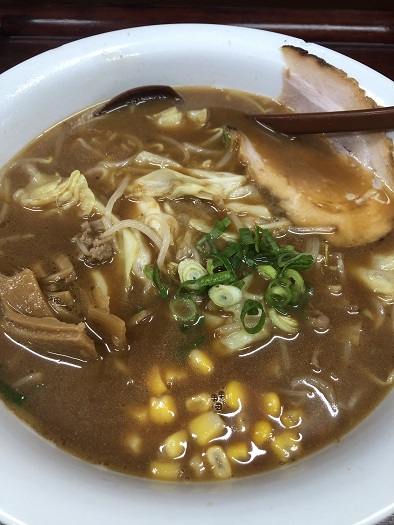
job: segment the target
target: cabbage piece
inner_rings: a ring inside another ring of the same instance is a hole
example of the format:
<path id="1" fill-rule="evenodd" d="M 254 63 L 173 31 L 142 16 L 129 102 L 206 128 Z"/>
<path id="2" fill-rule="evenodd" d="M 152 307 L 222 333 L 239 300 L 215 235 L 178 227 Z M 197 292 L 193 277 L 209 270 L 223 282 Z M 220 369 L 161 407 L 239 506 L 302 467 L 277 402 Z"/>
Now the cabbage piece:
<path id="1" fill-rule="evenodd" d="M 97 208 L 99 212 L 103 214 L 102 220 L 104 227 L 104 231 L 100 236 L 101 240 L 109 239 L 113 240 L 116 234 L 116 239 L 114 246 L 113 262 L 115 266 L 120 267 L 120 271 L 125 277 L 123 289 L 128 292 L 130 288 L 132 278 L 131 273 L 142 279 L 147 280 L 144 270 L 145 266 L 151 262 L 151 254 L 143 235 L 136 229 L 130 227 L 127 223 L 129 222 L 127 216 L 121 221 L 111 212 L 107 214 L 104 206 L 97 200 Z"/>
<path id="2" fill-rule="evenodd" d="M 372 261 L 370 267 L 358 267 L 354 269 L 354 273 L 359 280 L 386 302 L 394 302 L 394 254 L 382 255 L 377 254 L 372 257 Z"/>
<path id="3" fill-rule="evenodd" d="M 231 192 L 238 188 L 246 182 L 246 177 L 226 172 L 207 171 L 195 169 L 185 170 L 187 174 L 182 173 L 168 168 L 164 168 L 152 172 L 137 179 L 133 184 L 128 187 L 129 196 L 140 197 L 147 195 L 154 197 L 167 197 L 175 199 L 186 196 L 191 196 L 202 199 L 215 201 L 228 199 Z"/>
<path id="4" fill-rule="evenodd" d="M 222 351 L 229 354 L 243 350 L 248 348 L 252 344 L 256 342 L 261 341 L 268 338 L 269 333 L 269 329 L 266 322 L 266 324 L 261 331 L 255 334 L 251 334 L 246 332 L 242 327 L 225 336 L 220 338 L 220 342 L 223 347 Z"/>
<path id="5" fill-rule="evenodd" d="M 377 254 L 373 256 L 373 266 L 378 269 L 383 270 L 394 270 L 394 254 L 390 253 L 392 254 Z"/>
<path id="6" fill-rule="evenodd" d="M 157 201 L 151 197 L 146 196 L 141 198 L 138 204 L 138 209 L 140 213 L 139 219 L 149 226 L 163 239 L 164 234 L 163 229 L 163 221 L 168 226 L 171 237 L 171 244 L 172 242 L 172 234 L 178 229 L 178 222 L 175 217 L 171 214 L 164 212 Z"/>
<path id="7" fill-rule="evenodd" d="M 119 236 L 121 236 L 121 242 L 119 242 L 119 246 L 118 257 L 120 257 L 122 261 L 125 280 L 125 288 L 128 292 L 132 283 L 132 273 L 142 279 L 146 279 L 146 275 L 144 273 L 144 269 L 146 265 L 150 264 L 151 260 L 150 250 L 148 250 L 140 232 L 127 228 L 125 228 L 119 231 Z"/>
<path id="8" fill-rule="evenodd" d="M 256 219 L 272 220 L 272 215 L 266 206 L 259 204 L 248 204 L 229 201 L 231 202 L 226 203 L 226 207 L 227 211 L 232 212 L 238 215 L 250 216 Z"/>
<path id="9" fill-rule="evenodd" d="M 178 127 L 184 124 L 193 124 L 195 128 L 201 128 L 207 123 L 208 117 L 208 112 L 206 109 L 185 111 L 185 112 L 180 111 L 177 107 L 173 106 L 162 111 L 150 117 L 158 126 L 166 129 Z"/>
<path id="10" fill-rule="evenodd" d="M 75 169 L 68 178 L 63 178 L 58 175 L 52 175 L 36 174 L 25 187 L 17 190 L 13 195 L 14 200 L 26 208 L 53 211 L 62 210 L 66 210 L 72 207 L 77 207 L 77 216 L 86 216 L 90 214 L 95 206 L 95 196 L 89 187 L 85 176 L 79 171 Z"/>
<path id="11" fill-rule="evenodd" d="M 144 150 L 137 154 L 137 155 L 134 159 L 134 163 L 138 164 L 141 167 L 153 167 L 155 166 L 161 168 L 181 168 L 181 165 L 177 162 L 169 158 L 159 155 Z"/>
<path id="12" fill-rule="evenodd" d="M 363 268 L 359 268 L 356 273 L 363 283 L 380 297 L 384 300 L 388 302 L 394 302 L 394 274 L 392 271 Z"/>
<path id="13" fill-rule="evenodd" d="M 200 219 L 190 219 L 189 226 L 194 229 L 205 234 L 211 232 L 215 225 L 211 222 L 206 222 Z M 238 234 L 226 231 L 222 233 L 221 238 L 222 239 L 228 242 L 238 241 Z"/>

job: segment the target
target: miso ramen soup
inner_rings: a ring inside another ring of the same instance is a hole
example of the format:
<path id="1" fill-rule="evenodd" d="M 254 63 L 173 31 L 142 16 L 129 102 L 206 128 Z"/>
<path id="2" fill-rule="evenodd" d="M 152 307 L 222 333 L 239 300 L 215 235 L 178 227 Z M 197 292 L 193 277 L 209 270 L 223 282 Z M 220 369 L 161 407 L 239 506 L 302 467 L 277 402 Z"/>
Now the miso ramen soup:
<path id="1" fill-rule="evenodd" d="M 370 225 L 359 221 L 360 209 L 368 218 L 367 197 L 389 218 L 394 215 L 390 191 L 350 156 L 338 155 L 322 137 L 286 137 L 261 128 L 244 114 L 287 111 L 276 102 L 244 93 L 206 88 L 179 88 L 183 101 L 150 100 L 95 117 L 95 107 L 64 121 L 37 138 L 1 171 L 1 206 L 0 273 L 1 318 L 0 391 L 5 403 L 40 434 L 76 456 L 121 472 L 163 480 L 211 481 L 251 475 L 290 463 L 338 439 L 365 417 L 387 393 L 393 380 L 394 233 L 372 242 L 362 240 Z M 277 196 L 255 174 L 253 160 L 242 153 L 242 139 L 252 143 L 264 165 L 262 173 L 278 174 L 303 188 L 294 193 L 319 212 L 329 205 L 340 218 L 346 205 L 350 211 L 341 226 L 294 220 Z M 353 210 L 359 224 L 355 242 L 342 241 L 339 235 L 352 229 Z M 339 204 L 332 200 L 333 194 L 342 196 Z"/>

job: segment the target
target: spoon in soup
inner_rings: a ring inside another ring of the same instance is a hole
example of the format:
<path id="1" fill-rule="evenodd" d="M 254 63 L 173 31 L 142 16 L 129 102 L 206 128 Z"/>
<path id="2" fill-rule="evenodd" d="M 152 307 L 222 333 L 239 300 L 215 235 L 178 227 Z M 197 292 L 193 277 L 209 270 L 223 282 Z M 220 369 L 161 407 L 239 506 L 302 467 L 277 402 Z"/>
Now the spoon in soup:
<path id="1" fill-rule="evenodd" d="M 340 133 L 394 129 L 394 106 L 389 107 L 344 111 L 308 113 L 260 114 L 248 114 L 247 117 L 252 119 L 260 125 L 277 132 L 289 135 L 329 133 Z M 183 101 L 182 96 L 169 86 L 163 85 L 147 85 L 125 91 L 109 100 L 95 112 L 93 116 L 98 116 L 115 111 L 131 104 L 138 104 L 153 100 L 164 100 L 168 99 L 178 103 Z"/>
<path id="2" fill-rule="evenodd" d="M 289 135 L 328 133 L 341 133 L 367 131 L 386 130 L 394 129 L 394 106 L 357 110 L 326 112 L 304 113 L 266 114 L 252 114 L 248 116 L 264 127 L 271 129 L 274 131 Z"/>
<path id="3" fill-rule="evenodd" d="M 95 117 L 115 111 L 129 105 L 134 105 L 146 102 L 152 100 L 161 100 L 170 99 L 180 103 L 183 99 L 173 88 L 165 85 L 148 85 L 131 89 L 121 93 L 108 101 L 95 112 L 93 116 Z"/>

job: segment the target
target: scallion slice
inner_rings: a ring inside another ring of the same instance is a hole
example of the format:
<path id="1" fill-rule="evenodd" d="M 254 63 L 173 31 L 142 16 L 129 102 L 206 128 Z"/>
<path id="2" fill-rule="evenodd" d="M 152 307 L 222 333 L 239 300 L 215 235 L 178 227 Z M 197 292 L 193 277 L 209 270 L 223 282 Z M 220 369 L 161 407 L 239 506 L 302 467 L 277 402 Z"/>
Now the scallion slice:
<path id="1" fill-rule="evenodd" d="M 178 274 L 181 282 L 189 281 L 190 280 L 194 280 L 194 281 L 207 274 L 207 270 L 197 261 L 191 258 L 188 258 L 181 260 L 178 266 Z"/>
<path id="2" fill-rule="evenodd" d="M 204 293 L 207 287 L 213 286 L 217 284 L 228 284 L 235 280 L 235 276 L 233 272 L 226 271 L 222 271 L 214 274 L 206 275 L 196 280 L 191 280 L 183 282 L 179 288 L 176 295 L 179 297 L 187 295 L 189 293 L 195 294 L 199 294 Z M 182 291 L 186 288 L 187 290 L 186 292 Z"/>
<path id="3" fill-rule="evenodd" d="M 240 319 L 244 329 L 250 334 L 255 334 L 261 331 L 265 323 L 265 312 L 264 308 L 260 302 L 252 299 L 247 299 L 244 304 L 241 312 Z M 261 312 L 259 317 L 257 321 L 253 326 L 248 323 L 246 318 L 252 315 L 258 315 L 258 312 Z"/>
<path id="4" fill-rule="evenodd" d="M 286 313 L 292 298 L 291 290 L 289 285 L 290 281 L 275 279 L 270 282 L 264 294 L 264 297 L 266 304 L 276 309 L 282 313 Z"/>
<path id="5" fill-rule="evenodd" d="M 256 241 L 256 239 L 249 228 L 240 228 L 239 231 L 240 241 L 245 245 L 254 245 Z"/>
<path id="6" fill-rule="evenodd" d="M 213 303 L 218 306 L 224 308 L 232 306 L 241 302 L 242 298 L 242 292 L 240 288 L 233 285 L 229 285 L 219 284 L 213 286 L 209 289 L 208 294 Z"/>
<path id="7" fill-rule="evenodd" d="M 231 221 L 227 216 L 225 218 L 215 224 L 215 225 L 211 232 L 202 237 L 197 243 L 198 247 L 202 246 L 206 243 L 211 246 L 216 239 L 220 237 L 231 223 Z"/>
<path id="8" fill-rule="evenodd" d="M 188 298 L 175 298 L 171 299 L 169 304 L 171 312 L 172 312 L 175 318 L 181 321 L 194 321 L 197 317 L 197 307 L 194 301 Z"/>
<path id="9" fill-rule="evenodd" d="M 290 304 L 295 307 L 299 302 L 300 298 L 305 292 L 305 285 L 304 280 L 298 271 L 291 269 L 287 269 L 284 274 L 286 278 L 290 279 L 291 284 L 289 286 L 291 294 L 291 300 Z"/>
<path id="10" fill-rule="evenodd" d="M 257 268 L 258 274 L 267 279 L 275 279 L 277 275 L 277 272 L 275 268 L 271 265 L 270 265 L 264 264 L 266 265 L 258 265 Z"/>
<path id="11" fill-rule="evenodd" d="M 293 308 L 299 308 L 304 305 L 311 293 L 309 284 L 304 282 L 301 272 L 310 268 L 313 263 L 313 256 L 308 253 L 298 253 L 292 245 L 279 246 L 276 239 L 269 230 L 259 227 L 239 229 L 239 240 L 230 242 L 223 240 L 219 243 L 216 242 L 232 222 L 226 217 L 215 224 L 214 228 L 197 242 L 197 247 L 205 261 L 201 264 L 192 259 L 182 260 L 178 267 L 180 282 L 175 297 L 185 299 L 197 295 L 203 298 L 207 293 L 213 303 L 223 308 L 229 307 L 239 303 L 244 299 L 241 290 L 245 283 L 245 277 L 258 273 L 262 278 L 258 284 L 262 285 L 261 302 L 250 299 L 244 302 L 241 315 L 241 321 L 246 331 L 251 334 L 258 333 L 265 324 L 265 307 L 274 308 L 277 313 L 289 316 Z M 191 268 L 190 273 L 183 272 L 190 262 Z M 160 291 L 160 283 L 156 284 Z"/>
<path id="12" fill-rule="evenodd" d="M 313 257 L 311 254 L 303 253 L 299 253 L 294 251 L 285 251 L 278 257 L 278 261 L 277 263 L 279 268 L 284 268 L 293 269 L 299 271 L 303 271 L 310 268 L 313 263 Z"/>
<path id="13" fill-rule="evenodd" d="M 144 269 L 145 274 L 152 280 L 157 289 L 160 296 L 160 297 L 165 298 L 168 296 L 169 287 L 162 281 L 159 270 L 157 265 L 151 266 L 147 265 Z"/>

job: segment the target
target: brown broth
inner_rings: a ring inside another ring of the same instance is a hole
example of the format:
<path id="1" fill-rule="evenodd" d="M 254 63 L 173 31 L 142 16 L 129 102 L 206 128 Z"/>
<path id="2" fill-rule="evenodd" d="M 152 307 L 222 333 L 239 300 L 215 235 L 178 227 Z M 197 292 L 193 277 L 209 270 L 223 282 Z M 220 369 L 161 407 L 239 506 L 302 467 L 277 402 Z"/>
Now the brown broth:
<path id="1" fill-rule="evenodd" d="M 378 299 L 352 275 L 351 269 L 361 262 L 366 265 L 377 249 L 383 253 L 393 252 L 393 233 L 372 246 L 342 249 L 333 248 L 320 237 L 322 254 L 328 246 L 329 259 L 305 272 L 305 279 L 314 287 L 310 303 L 330 319 L 330 329 L 320 331 L 313 328 L 302 310 L 293 313 L 300 327 L 295 337 L 276 329 L 265 339 L 234 353 L 223 353 L 213 332 L 203 324 L 184 332 L 154 288 L 144 293 L 144 283 L 136 277 L 128 294 L 122 290 L 122 266 L 117 259 L 94 266 L 81 259 L 76 244 L 70 241 L 79 231 L 82 218 L 74 216 L 72 210 L 52 214 L 49 221 L 46 212 L 34 211 L 11 203 L 6 222 L 1 225 L 2 238 L 29 233 L 31 238 L 2 244 L 3 256 L 0 261 L 0 273 L 10 276 L 26 268 L 36 268 L 40 261 L 48 272 L 54 271 L 53 254 L 65 253 L 74 264 L 77 280 L 74 284 L 62 284 L 62 289 L 74 293 L 78 286 L 91 282 L 92 267 L 101 271 L 109 287 L 110 311 L 127 322 L 127 349 L 115 350 L 105 338 L 101 342 L 88 327 L 87 332 L 94 340 L 100 358 L 83 363 L 80 368 L 56 363 L 15 343 L 1 330 L 0 379 L 11 385 L 31 373 L 42 372 L 43 384 L 33 387 L 26 383 L 19 391 L 27 397 L 21 409 L 8 402 L 9 407 L 43 436 L 83 459 L 138 476 L 152 477 L 152 461 L 172 462 L 159 451 L 168 436 L 181 430 L 188 431 L 190 420 L 199 415 L 190 413 L 185 406 L 185 399 L 202 392 L 214 395 L 211 411 L 221 414 L 228 431 L 226 436 L 201 447 L 189 434 L 184 458 L 173 460 L 181 465 L 177 479 L 209 480 L 215 477 L 205 459 L 205 470 L 198 476 L 189 464 L 192 457 L 205 452 L 210 445 L 221 445 L 226 452 L 230 445 L 242 443 L 247 446 L 248 458 L 230 462 L 233 476 L 238 477 L 268 470 L 312 452 L 339 438 L 365 417 L 387 393 L 389 387 L 378 384 L 371 376 L 385 380 L 394 368 L 391 309 L 382 302 L 384 310 L 381 326 L 363 312 L 374 311 Z M 27 183 L 26 166 L 20 159 L 55 157 L 50 164 L 31 163 L 46 173 L 67 177 L 76 168 L 86 174 L 90 186 L 104 205 L 127 173 L 128 167 L 118 167 L 114 178 L 91 170 L 102 160 L 109 163 L 128 158 L 136 152 L 130 136 L 137 135 L 146 148 L 164 140 L 146 117 L 145 111 L 152 115 L 167 107 L 161 102 L 154 102 L 85 122 L 80 114 L 51 129 L 25 149 L 9 167 L 10 194 Z M 362 169 L 333 154 L 325 143 L 311 138 L 293 140 L 263 132 L 245 118 L 243 112 L 256 112 L 256 103 L 272 111 L 279 109 L 275 102 L 220 90 L 180 89 L 185 99 L 182 110 L 210 107 L 210 128 L 226 125 L 237 127 L 261 142 L 272 166 L 291 177 L 302 175 L 304 183 L 320 190 L 322 181 L 328 186 L 346 184 L 349 191 L 361 195 L 366 187 L 357 175 Z M 174 397 L 177 414 L 171 423 L 157 424 L 148 417 L 136 418 L 136 411 L 146 415 L 153 396 L 148 377 L 156 364 L 163 376 L 174 368 L 184 378 L 169 380 L 166 393 Z M 182 197 L 170 202 L 163 198 L 159 199 L 161 206 L 169 202 L 180 223 L 180 240 L 187 234 L 190 216 L 208 221 L 212 225 L 225 215 L 218 202 Z M 210 356 L 215 366 L 213 374 L 197 374 L 180 350 L 198 338 L 198 348 Z M 238 415 L 228 416 L 232 411 L 224 401 L 231 380 L 239 382 L 246 393 L 247 402 Z M 122 197 L 115 205 L 114 212 L 119 217 L 138 218 L 139 209 L 135 199 Z M 298 450 L 284 459 L 275 454 L 273 442 L 287 433 L 293 433 L 293 443 Z M 272 428 L 271 437 L 259 447 L 253 443 L 253 427 L 259 421 L 268 421 Z M 282 229 L 278 238 L 280 244 L 291 244 L 303 251 L 311 236 L 294 235 Z M 279 416 L 269 415 L 263 408 L 262 395 L 268 392 L 278 393 L 281 407 Z M 183 142 L 206 140 L 206 132 L 187 129 L 171 132 L 171 138 Z M 347 345 L 348 327 L 359 321 L 362 327 L 359 344 Z M 164 150 L 175 162 L 184 163 L 184 150 L 167 142 Z M 141 308 L 151 310 L 150 319 L 136 326 L 128 322 Z M 284 215 L 264 192 L 260 198 L 279 218 Z M 224 170 L 244 174 L 244 168 L 234 157 Z M 339 251 L 345 263 L 345 279 L 334 269 Z M 289 410 L 298 411 L 303 417 L 286 427 Z M 325 387 L 335 394 L 334 405 L 321 395 Z M 201 163 L 200 156 L 192 154 L 188 165 L 194 167 Z M 83 320 L 78 292 L 74 312 Z M 337 296 L 328 286 L 340 284 L 342 288 Z M 130 438 L 136 436 L 140 445 L 130 449 Z M 245 196 L 243 203 L 256 203 L 255 197 Z M 176 248 L 170 247 L 170 260 L 175 260 Z M 80 134 L 86 144 L 75 141 Z M 207 303 L 205 299 L 200 306 L 206 311 Z M 194 231 L 194 240 L 202 235 Z"/>

